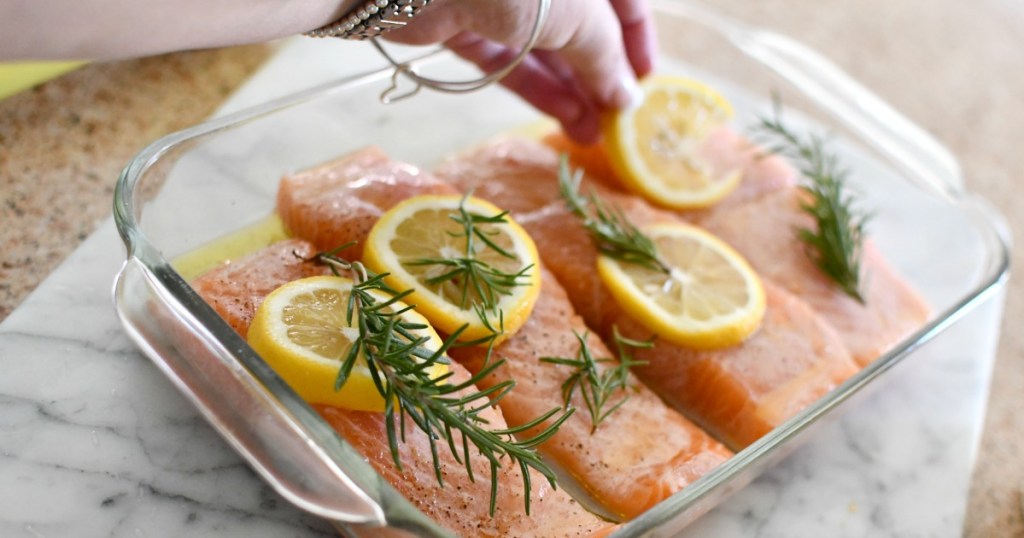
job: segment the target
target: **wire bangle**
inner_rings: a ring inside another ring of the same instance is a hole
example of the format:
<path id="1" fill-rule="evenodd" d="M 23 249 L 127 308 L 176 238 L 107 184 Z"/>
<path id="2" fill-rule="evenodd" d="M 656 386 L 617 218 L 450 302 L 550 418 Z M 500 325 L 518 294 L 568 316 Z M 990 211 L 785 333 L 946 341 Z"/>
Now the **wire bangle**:
<path id="1" fill-rule="evenodd" d="M 519 65 L 531 51 L 539 38 L 550 9 L 551 0 L 538 0 L 538 11 L 527 42 L 514 58 L 503 68 L 473 80 L 463 81 L 447 81 L 430 78 L 417 73 L 411 62 L 398 62 L 385 49 L 377 37 L 371 37 L 370 41 L 378 51 L 394 68 L 391 78 L 391 85 L 381 93 L 379 99 L 384 104 L 390 104 L 410 97 L 416 94 L 424 87 L 446 93 L 467 93 L 481 89 L 503 78 Z M 397 94 L 399 78 L 404 77 L 413 82 L 414 86 L 412 90 Z"/>

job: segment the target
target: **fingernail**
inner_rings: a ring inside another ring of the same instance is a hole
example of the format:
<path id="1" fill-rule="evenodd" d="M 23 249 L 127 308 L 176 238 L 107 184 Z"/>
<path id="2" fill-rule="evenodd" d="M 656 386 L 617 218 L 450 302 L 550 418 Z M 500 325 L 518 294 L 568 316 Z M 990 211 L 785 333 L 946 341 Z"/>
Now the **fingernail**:
<path id="1" fill-rule="evenodd" d="M 620 78 L 619 87 L 616 98 L 618 108 L 625 109 L 631 109 L 640 106 L 644 100 L 644 93 L 634 77 L 630 74 L 625 74 Z"/>

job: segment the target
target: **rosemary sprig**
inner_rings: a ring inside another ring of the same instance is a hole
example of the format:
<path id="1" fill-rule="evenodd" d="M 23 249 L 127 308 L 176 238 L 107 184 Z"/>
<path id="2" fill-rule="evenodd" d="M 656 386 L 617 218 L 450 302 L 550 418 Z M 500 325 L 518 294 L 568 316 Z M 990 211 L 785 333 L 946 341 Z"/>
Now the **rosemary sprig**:
<path id="1" fill-rule="evenodd" d="M 466 208 L 467 195 L 460 204 L 458 211 L 448 216 L 462 228 L 458 232 L 448 232 L 452 237 L 463 240 L 462 256 L 424 258 L 405 263 L 415 266 L 440 266 L 444 272 L 429 278 L 424 282 L 430 286 L 441 286 L 450 281 L 460 291 L 460 308 L 480 306 L 489 313 L 496 314 L 502 296 L 512 295 L 514 287 L 530 284 L 527 280 L 534 265 L 532 263 L 515 272 L 507 272 L 479 258 L 481 251 L 489 249 L 506 259 L 517 260 L 517 256 L 498 244 L 493 237 L 503 233 L 492 226 L 506 223 L 507 211 L 492 216 L 478 215 L 469 212 Z"/>
<path id="2" fill-rule="evenodd" d="M 602 370 L 598 368 L 598 363 L 616 362 L 609 358 L 595 359 L 587 342 L 587 334 L 573 333 L 581 344 L 575 358 L 543 357 L 541 361 L 570 367 L 575 369 L 562 385 L 561 390 L 566 407 L 570 407 L 573 396 L 578 387 L 591 417 L 592 433 L 596 431 L 601 422 L 621 407 L 630 397 L 627 393 L 616 403 L 605 410 L 611 398 L 619 391 L 628 388 L 629 369 L 634 366 L 646 364 L 646 362 L 634 360 L 630 348 L 648 348 L 653 347 L 652 341 L 639 341 L 626 338 L 620 335 L 617 328 L 613 328 L 614 338 L 618 353 L 618 362 L 615 366 Z"/>
<path id="3" fill-rule="evenodd" d="M 808 181 L 800 187 L 811 196 L 811 202 L 801 203 L 801 208 L 815 220 L 815 227 L 796 230 L 798 237 L 806 246 L 808 255 L 816 266 L 848 295 L 863 304 L 865 300 L 860 291 L 861 257 L 864 229 L 868 216 L 858 212 L 854 207 L 856 198 L 847 191 L 846 182 L 849 170 L 841 166 L 836 156 L 828 151 L 826 138 L 820 135 L 812 135 L 802 138 L 787 127 L 783 121 L 780 101 L 775 98 L 772 118 L 762 118 L 754 128 L 755 137 L 765 144 L 768 151 L 788 157 L 798 164 L 799 170 Z"/>
<path id="4" fill-rule="evenodd" d="M 328 265 L 337 276 L 344 273 L 352 277 L 353 283 L 346 309 L 347 323 L 359 331 L 339 369 L 336 388 L 345 384 L 359 356 L 364 359 L 375 385 L 385 402 L 386 429 L 390 451 L 396 467 L 402 469 L 399 453 L 399 442 L 405 440 L 407 421 L 423 431 L 429 440 L 435 474 L 439 484 L 444 487 L 438 445 L 445 444 L 455 459 L 464 465 L 470 479 L 474 480 L 471 462 L 471 446 L 489 462 L 491 483 L 489 511 L 493 516 L 496 504 L 498 471 L 504 457 L 520 466 L 525 490 L 525 510 L 529 515 L 531 486 L 530 469 L 537 471 L 555 488 L 557 477 L 536 452 L 536 447 L 551 437 L 574 411 L 555 408 L 518 428 L 488 429 L 488 421 L 480 414 L 506 395 L 516 384 L 510 380 L 484 390 L 477 390 L 475 385 L 505 362 L 488 360 L 486 366 L 466 381 L 459 383 L 449 383 L 452 373 L 432 378 L 429 373 L 433 365 L 450 362 L 444 355 L 465 327 L 455 331 L 437 350 L 426 348 L 428 337 L 417 333 L 426 326 L 402 320 L 402 314 L 413 307 L 396 308 L 398 301 L 412 292 L 392 289 L 383 280 L 384 274 L 374 274 L 358 262 L 350 262 L 337 256 L 336 250 L 317 255 L 317 260 Z M 516 439 L 526 431 L 554 418 L 552 422 L 534 437 Z M 457 430 L 463 436 L 460 443 L 454 434 Z"/>
<path id="5" fill-rule="evenodd" d="M 571 212 L 582 220 L 595 245 L 601 253 L 619 260 L 640 265 L 667 274 L 671 271 L 669 266 L 660 259 L 653 241 L 641 232 L 636 226 L 629 222 L 618 208 L 610 208 L 592 192 L 585 196 L 580 194 L 581 170 L 571 171 L 567 156 L 563 154 L 559 168 L 559 187 L 561 195 Z"/>

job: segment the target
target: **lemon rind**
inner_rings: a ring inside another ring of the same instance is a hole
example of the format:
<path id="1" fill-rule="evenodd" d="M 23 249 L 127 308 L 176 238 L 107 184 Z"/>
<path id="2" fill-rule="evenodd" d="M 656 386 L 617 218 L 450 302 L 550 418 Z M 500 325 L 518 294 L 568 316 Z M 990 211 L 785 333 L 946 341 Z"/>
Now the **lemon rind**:
<path id="1" fill-rule="evenodd" d="M 385 403 L 370 375 L 369 369 L 364 362 L 355 365 L 346 383 L 337 391 L 334 387 L 341 362 L 329 359 L 296 344 L 288 338 L 279 338 L 280 334 L 285 334 L 287 327 L 279 316 L 274 316 L 295 297 L 319 289 L 328 288 L 344 293 L 351 291 L 352 281 L 344 277 L 332 276 L 314 276 L 286 283 L 269 294 L 257 310 L 249 329 L 247 337 L 250 345 L 273 370 L 302 398 L 309 403 L 342 407 L 359 411 L 380 412 L 385 411 Z M 411 309 L 401 315 L 410 322 L 425 325 L 431 348 L 439 349 L 442 343 L 425 318 Z M 436 378 L 447 372 L 447 365 L 435 364 L 431 369 L 430 376 Z M 381 293 L 374 293 L 381 300 L 388 299 Z M 402 303 L 396 303 L 395 309 L 403 308 Z M 302 364 L 296 364 L 296 357 L 300 358 Z"/>
<path id="2" fill-rule="evenodd" d="M 494 334 L 482 322 L 475 311 L 460 308 L 425 287 L 402 266 L 396 254 L 385 246 L 396 233 L 398 225 L 418 210 L 438 208 L 456 210 L 463 203 L 464 195 L 421 195 L 406 200 L 398 204 L 381 217 L 370 232 L 364 252 L 364 263 L 372 270 L 378 273 L 386 273 L 384 280 L 392 287 L 399 290 L 413 290 L 404 300 L 424 316 L 440 331 L 446 334 L 452 334 L 465 326 L 459 336 L 459 341 L 471 341 L 486 338 Z M 504 332 L 494 342 L 499 343 L 516 332 L 528 319 L 539 295 L 540 283 L 539 255 L 532 239 L 520 225 L 509 217 L 506 225 L 511 231 L 516 253 L 532 261 L 533 267 L 528 273 L 529 282 L 516 287 L 513 294 L 502 297 L 497 306 L 502 311 Z M 471 210 L 479 214 L 497 214 L 503 212 L 500 208 L 485 200 L 469 196 L 466 202 Z"/>
<path id="3" fill-rule="evenodd" d="M 643 231 L 653 238 L 666 233 L 671 234 L 680 232 L 701 237 L 704 243 L 716 249 L 743 278 L 750 296 L 746 304 L 729 315 L 717 317 L 707 323 L 689 318 L 682 319 L 666 311 L 639 288 L 622 267 L 621 261 L 605 256 L 599 256 L 597 264 L 599 275 L 614 298 L 630 317 L 658 336 L 678 345 L 701 350 L 713 350 L 740 344 L 754 333 L 763 321 L 766 308 L 765 292 L 758 275 L 740 254 L 716 237 L 698 228 L 679 223 L 653 225 Z"/>
<path id="4" fill-rule="evenodd" d="M 629 109 L 612 114 L 605 122 L 608 160 L 616 174 L 620 177 L 627 187 L 655 204 L 673 209 L 702 209 L 720 201 L 738 187 L 743 175 L 736 170 L 712 183 L 713 187 L 698 191 L 670 189 L 651 171 L 629 142 L 637 140 L 632 121 L 637 109 Z M 722 111 L 727 119 L 735 115 L 731 104 L 713 88 L 697 80 L 674 76 L 655 76 L 644 80 L 641 86 L 646 92 L 653 88 L 670 88 L 678 92 L 684 92 L 710 99 Z"/>

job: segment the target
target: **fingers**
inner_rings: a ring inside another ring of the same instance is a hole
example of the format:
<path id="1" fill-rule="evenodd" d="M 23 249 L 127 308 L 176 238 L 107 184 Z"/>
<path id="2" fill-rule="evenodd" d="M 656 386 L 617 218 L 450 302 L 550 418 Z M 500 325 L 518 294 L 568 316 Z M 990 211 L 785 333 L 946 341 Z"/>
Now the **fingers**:
<path id="1" fill-rule="evenodd" d="M 550 71 L 568 84 L 575 84 L 575 74 L 571 66 L 555 51 L 535 50 L 531 53 L 536 59 L 544 64 Z"/>
<path id="2" fill-rule="evenodd" d="M 547 23 L 537 46 L 543 49 L 558 50 L 559 54 L 573 69 L 580 87 L 598 108 L 617 109 L 629 106 L 640 98 L 640 93 L 633 70 L 629 63 L 622 38 L 623 29 L 610 3 L 606 1 L 584 0 L 559 0 L 553 2 Z"/>
<path id="3" fill-rule="evenodd" d="M 561 58 L 549 52 L 538 51 L 529 55 L 501 81 L 502 85 L 513 91 L 533 106 L 559 121 L 568 135 L 579 141 L 587 143 L 596 141 L 599 133 L 598 114 L 576 85 L 573 71 Z M 506 66 L 516 56 L 517 51 L 468 32 L 458 35 L 446 42 L 446 46 L 462 57 L 472 62 L 486 72 L 493 72 Z"/>
<path id="4" fill-rule="evenodd" d="M 503 83 L 539 109 L 557 118 L 570 136 L 582 142 L 594 141 L 598 135 L 598 117 L 602 110 L 626 108 L 643 99 L 635 77 L 649 73 L 653 66 L 655 48 L 652 17 L 645 0 L 551 0 L 549 13 L 532 53 L 504 79 Z M 504 68 L 526 42 L 535 21 L 538 6 L 535 0 L 435 0 L 412 24 L 388 34 L 388 38 L 408 43 L 444 42 L 459 55 L 475 63 L 488 73 Z"/>
<path id="5" fill-rule="evenodd" d="M 534 49 L 555 51 L 573 71 L 585 97 L 598 109 L 620 108 L 630 105 L 638 99 L 639 91 L 623 40 L 623 27 L 608 0 L 552 0 L 548 16 Z M 419 43 L 450 39 L 461 29 L 471 32 L 489 40 L 515 48 L 521 47 L 526 42 L 535 21 L 538 5 L 534 0 L 439 0 L 421 14 L 414 23 L 388 35 L 401 41 Z M 637 15 L 644 11 L 628 3 L 624 7 L 632 16 L 630 30 L 636 28 Z"/>
<path id="6" fill-rule="evenodd" d="M 653 69 L 656 51 L 654 27 L 651 11 L 645 0 L 609 0 L 621 24 L 623 39 L 627 56 L 635 74 L 639 77 L 643 77 Z"/>

